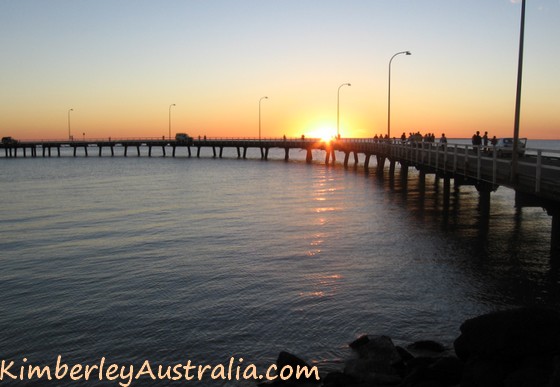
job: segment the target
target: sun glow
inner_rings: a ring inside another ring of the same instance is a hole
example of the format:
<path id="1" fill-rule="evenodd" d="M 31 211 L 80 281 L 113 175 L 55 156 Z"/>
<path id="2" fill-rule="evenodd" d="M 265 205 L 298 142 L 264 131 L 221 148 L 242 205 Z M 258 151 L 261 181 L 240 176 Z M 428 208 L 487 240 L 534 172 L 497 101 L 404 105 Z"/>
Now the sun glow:
<path id="1" fill-rule="evenodd" d="M 336 130 L 328 127 L 322 127 L 308 132 L 307 136 L 311 138 L 320 138 L 322 141 L 327 142 L 331 141 L 332 139 L 336 137 Z"/>

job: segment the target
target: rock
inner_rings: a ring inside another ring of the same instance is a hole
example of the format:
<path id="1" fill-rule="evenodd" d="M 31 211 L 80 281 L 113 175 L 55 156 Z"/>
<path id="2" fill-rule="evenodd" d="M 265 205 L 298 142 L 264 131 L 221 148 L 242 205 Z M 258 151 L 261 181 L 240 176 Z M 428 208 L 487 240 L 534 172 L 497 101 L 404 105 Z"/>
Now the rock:
<path id="1" fill-rule="evenodd" d="M 298 367 L 305 367 L 312 368 L 309 364 L 297 356 L 287 352 L 281 351 L 277 359 L 276 364 L 279 371 L 285 367 L 288 366 L 292 367 L 292 369 L 296 369 Z"/>
<path id="2" fill-rule="evenodd" d="M 323 380 L 323 387 L 340 387 L 353 386 L 359 383 L 359 380 L 352 376 L 345 373 L 338 371 L 334 371 L 336 372 L 331 372 L 327 374 Z"/>
<path id="3" fill-rule="evenodd" d="M 374 336 L 366 338 L 363 336 L 355 341 L 352 346 L 358 354 L 358 358 L 347 361 L 345 366 L 344 373 L 351 376 L 359 381 L 371 383 L 375 385 L 394 385 L 399 384 L 402 380 L 397 371 L 398 365 L 402 363 L 402 359 L 396 347 L 388 336 Z"/>
<path id="4" fill-rule="evenodd" d="M 407 346 L 407 349 L 414 351 L 427 352 L 431 352 L 437 354 L 443 353 L 446 349 L 442 344 L 432 340 L 425 340 L 421 341 L 417 341 Z"/>
<path id="5" fill-rule="evenodd" d="M 355 347 L 360 358 L 371 359 L 375 362 L 390 366 L 399 362 L 402 360 L 397 350 L 390 337 L 386 336 L 374 336 L 370 337 L 369 336 L 367 341 L 363 340 L 363 344 Z"/>
<path id="6" fill-rule="evenodd" d="M 396 346 L 396 349 L 399 354 L 400 357 L 405 363 L 415 358 L 414 357 L 414 356 L 404 348 L 400 347 L 401 346 Z"/>
<path id="7" fill-rule="evenodd" d="M 464 365 L 461 360 L 454 356 L 446 356 L 438 359 L 428 367 L 426 375 L 427 379 L 439 382 L 446 386 L 452 386 L 458 384 L 462 378 Z"/>
<path id="8" fill-rule="evenodd" d="M 457 357 L 444 357 L 440 358 L 428 357 L 419 357 L 409 362 L 405 378 L 403 382 L 402 386 L 422 386 L 426 385 L 449 386 L 455 385 L 462 379 L 462 363 Z"/>
<path id="9" fill-rule="evenodd" d="M 560 348 L 560 314 L 553 310 L 533 308 L 522 308 L 492 313 L 473 318 L 466 321 L 460 326 L 461 334 L 454 344 L 455 351 L 458 357 L 464 361 L 468 360 L 472 356 L 490 356 L 497 355 L 509 357 L 518 357 L 530 354 L 555 351 Z"/>
<path id="10" fill-rule="evenodd" d="M 510 387 L 531 386 L 551 386 L 555 367 L 554 356 L 560 352 L 560 314 L 553 310 L 533 308 L 522 308 L 487 314 L 465 321 L 461 327 L 461 334 L 454 342 L 455 351 L 458 357 L 465 362 L 465 366 L 462 385 L 469 386 L 506 386 Z"/>
<path id="11" fill-rule="evenodd" d="M 369 342 L 369 338 L 367 335 L 363 335 L 361 336 L 349 344 L 349 347 L 354 350 L 358 351 L 359 348 L 365 345 Z"/>
<path id="12" fill-rule="evenodd" d="M 507 376 L 504 381 L 504 387 L 521 387 L 544 386 L 549 386 L 549 377 L 541 369 L 537 368 L 522 368 L 514 371 Z"/>

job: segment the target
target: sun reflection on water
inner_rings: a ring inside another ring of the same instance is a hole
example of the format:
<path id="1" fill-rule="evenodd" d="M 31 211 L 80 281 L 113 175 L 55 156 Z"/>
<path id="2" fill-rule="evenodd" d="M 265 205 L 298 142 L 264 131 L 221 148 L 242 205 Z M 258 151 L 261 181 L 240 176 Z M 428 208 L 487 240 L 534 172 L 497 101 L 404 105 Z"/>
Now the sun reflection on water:
<path id="1" fill-rule="evenodd" d="M 303 291 L 298 294 L 302 297 L 311 298 L 333 297 L 337 292 L 340 284 L 344 277 L 340 274 L 327 274 L 317 273 L 315 274 L 310 274 L 305 277 L 307 284 L 311 289 L 308 291 Z"/>

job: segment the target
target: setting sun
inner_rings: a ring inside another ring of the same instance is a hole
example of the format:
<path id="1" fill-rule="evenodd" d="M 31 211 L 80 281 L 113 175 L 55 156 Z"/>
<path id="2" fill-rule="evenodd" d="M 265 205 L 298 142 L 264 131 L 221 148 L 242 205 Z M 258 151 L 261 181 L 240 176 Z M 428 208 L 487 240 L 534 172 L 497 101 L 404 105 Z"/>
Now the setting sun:
<path id="1" fill-rule="evenodd" d="M 319 138 L 323 141 L 327 142 L 331 140 L 336 137 L 336 129 L 331 128 L 327 127 L 322 127 L 316 129 L 309 132 L 308 132 L 307 136 L 311 138 Z"/>

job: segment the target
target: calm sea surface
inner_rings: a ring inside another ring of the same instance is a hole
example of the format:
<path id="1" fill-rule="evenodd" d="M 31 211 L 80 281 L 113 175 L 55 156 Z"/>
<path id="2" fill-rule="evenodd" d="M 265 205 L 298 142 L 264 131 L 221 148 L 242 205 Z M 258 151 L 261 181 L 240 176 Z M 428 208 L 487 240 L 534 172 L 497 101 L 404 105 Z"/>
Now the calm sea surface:
<path id="1" fill-rule="evenodd" d="M 12 359 L 18 368 L 26 357 L 29 363 L 54 365 L 59 353 L 65 362 L 91 364 L 106 356 L 108 362 L 140 365 L 146 358 L 154 363 L 227 363 L 231 355 L 264 367 L 275 360 L 281 350 L 290 351 L 322 367 L 337 368 L 349 352 L 346 345 L 362 333 L 387 334 L 400 344 L 422 339 L 434 339 L 451 346 L 463 320 L 491 310 L 522 305 L 560 306 L 559 260 L 551 260 L 549 250 L 551 218 L 540 208 L 514 209 L 513 192 L 503 187 L 492 193 L 490 220 L 480 216 L 476 189 L 466 186 L 451 195 L 449 208 L 443 207 L 443 189 L 427 176 L 425 194 L 419 190 L 417 172 L 410 171 L 406 189 L 399 178 L 384 181 L 360 169 L 322 165 L 323 154 L 317 152 L 313 165 L 304 163 L 305 153 L 292 151 L 290 163 L 282 160 L 284 154 L 271 151 L 271 161 L 260 161 L 254 152 L 249 160 L 238 160 L 232 152 L 223 159 L 212 159 L 209 151 L 202 158 L 172 157 L 69 157 L 0 159 L 0 359 Z M 543 142 L 541 148 L 560 149 L 558 142 Z M 198 385 L 221 385 L 208 379 Z"/>

